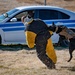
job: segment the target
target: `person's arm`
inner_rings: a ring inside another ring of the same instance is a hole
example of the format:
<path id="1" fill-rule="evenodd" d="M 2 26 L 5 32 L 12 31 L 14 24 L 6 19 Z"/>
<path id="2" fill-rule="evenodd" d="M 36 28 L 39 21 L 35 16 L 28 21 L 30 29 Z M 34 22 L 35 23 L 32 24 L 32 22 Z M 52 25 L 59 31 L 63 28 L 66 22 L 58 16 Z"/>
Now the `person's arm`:
<path id="1" fill-rule="evenodd" d="M 24 24 L 24 18 L 27 16 L 22 16 L 21 20 Z"/>

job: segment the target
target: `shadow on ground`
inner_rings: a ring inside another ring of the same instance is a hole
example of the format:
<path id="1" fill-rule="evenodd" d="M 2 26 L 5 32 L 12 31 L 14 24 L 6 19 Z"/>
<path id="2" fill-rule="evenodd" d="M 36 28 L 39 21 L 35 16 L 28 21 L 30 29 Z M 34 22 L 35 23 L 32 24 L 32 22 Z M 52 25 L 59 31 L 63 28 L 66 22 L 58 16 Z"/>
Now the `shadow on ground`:
<path id="1" fill-rule="evenodd" d="M 7 51 L 15 51 L 16 50 L 17 51 L 23 49 L 27 50 L 31 50 L 35 49 L 35 47 L 31 49 L 27 47 L 29 46 L 26 45 L 19 44 L 15 45 L 0 45 L 0 50 Z"/>
<path id="2" fill-rule="evenodd" d="M 15 51 L 16 49 L 16 51 L 24 49 L 27 50 L 35 50 L 35 47 L 31 49 L 26 45 L 18 44 L 16 45 L 0 45 L 0 50 L 7 51 L 5 50 L 10 51 Z M 57 50 L 64 50 L 69 48 L 67 47 L 55 46 L 53 47 Z"/>
<path id="3" fill-rule="evenodd" d="M 54 46 L 55 49 L 57 50 L 61 50 L 70 49 L 68 47 L 56 46 L 58 47 Z"/>
<path id="4" fill-rule="evenodd" d="M 61 69 L 67 69 L 71 71 L 74 71 L 75 73 L 75 66 L 72 67 L 68 66 L 61 66 Z"/>

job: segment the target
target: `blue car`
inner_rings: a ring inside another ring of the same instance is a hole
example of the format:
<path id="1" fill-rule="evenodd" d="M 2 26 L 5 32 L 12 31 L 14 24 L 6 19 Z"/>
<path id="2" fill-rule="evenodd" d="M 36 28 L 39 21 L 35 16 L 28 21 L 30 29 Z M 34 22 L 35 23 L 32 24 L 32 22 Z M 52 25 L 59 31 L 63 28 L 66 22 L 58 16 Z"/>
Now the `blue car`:
<path id="1" fill-rule="evenodd" d="M 75 13 L 71 11 L 58 7 L 54 6 L 20 6 L 22 7 L 18 7 L 11 10 L 1 15 L 0 16 L 0 44 L 26 44 L 25 33 L 24 34 L 25 28 L 25 27 L 21 21 L 21 17 L 25 15 L 26 15 L 27 11 L 31 10 L 32 11 L 34 12 L 34 19 L 37 19 L 38 18 L 43 20 L 48 26 L 52 25 L 53 21 L 56 25 L 64 25 L 68 27 L 68 28 L 72 28 L 75 29 Z M 63 38 L 62 40 L 63 36 L 60 36 L 57 34 L 55 32 L 51 38 L 53 43 L 57 43 L 57 45 L 60 40 L 65 44 L 67 44 L 65 40 L 64 42 Z"/>

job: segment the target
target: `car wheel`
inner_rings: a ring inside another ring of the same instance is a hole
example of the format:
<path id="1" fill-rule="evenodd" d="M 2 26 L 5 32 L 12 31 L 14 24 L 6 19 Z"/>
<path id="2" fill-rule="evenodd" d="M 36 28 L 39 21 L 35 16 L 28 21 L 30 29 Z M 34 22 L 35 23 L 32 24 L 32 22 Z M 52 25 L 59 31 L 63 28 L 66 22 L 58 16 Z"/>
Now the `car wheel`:
<path id="1" fill-rule="evenodd" d="M 2 39 L 0 35 L 0 44 L 2 44 Z"/>
<path id="2" fill-rule="evenodd" d="M 68 47 L 69 46 L 69 42 L 64 36 L 60 36 L 58 44 L 59 45 L 63 47 Z"/>
<path id="3" fill-rule="evenodd" d="M 68 40 L 64 39 L 66 40 L 62 40 L 60 43 L 60 46 L 65 47 L 69 47 L 69 43 Z"/>

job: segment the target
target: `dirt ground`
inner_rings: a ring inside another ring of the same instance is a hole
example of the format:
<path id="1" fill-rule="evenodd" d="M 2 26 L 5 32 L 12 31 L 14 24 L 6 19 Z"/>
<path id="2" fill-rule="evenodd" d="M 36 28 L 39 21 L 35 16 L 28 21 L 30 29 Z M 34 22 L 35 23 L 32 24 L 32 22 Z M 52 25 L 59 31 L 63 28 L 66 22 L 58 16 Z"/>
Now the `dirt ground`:
<path id="1" fill-rule="evenodd" d="M 25 6 L 38 5 L 44 5 L 44 0 L 0 0 L 0 14 L 4 13 L 9 10 L 13 9 L 13 8 L 21 6 Z M 75 0 L 46 0 L 46 5 L 53 6 L 64 7 L 62 8 L 68 9 L 74 11 L 75 11 Z"/>
<path id="2" fill-rule="evenodd" d="M 75 51 L 73 52 L 73 56 L 74 56 L 72 60 L 70 61 L 72 62 L 67 62 L 67 61 L 69 58 L 68 48 L 56 47 L 55 49 L 57 56 L 57 58 L 56 69 L 52 69 L 51 71 L 51 69 L 47 69 L 47 68 L 37 57 L 35 47 L 34 49 L 30 49 L 27 47 L 22 47 L 24 48 L 20 47 L 13 47 L 15 48 L 11 47 L 13 48 L 9 47 L 0 47 L 0 75 L 75 75 Z"/>

